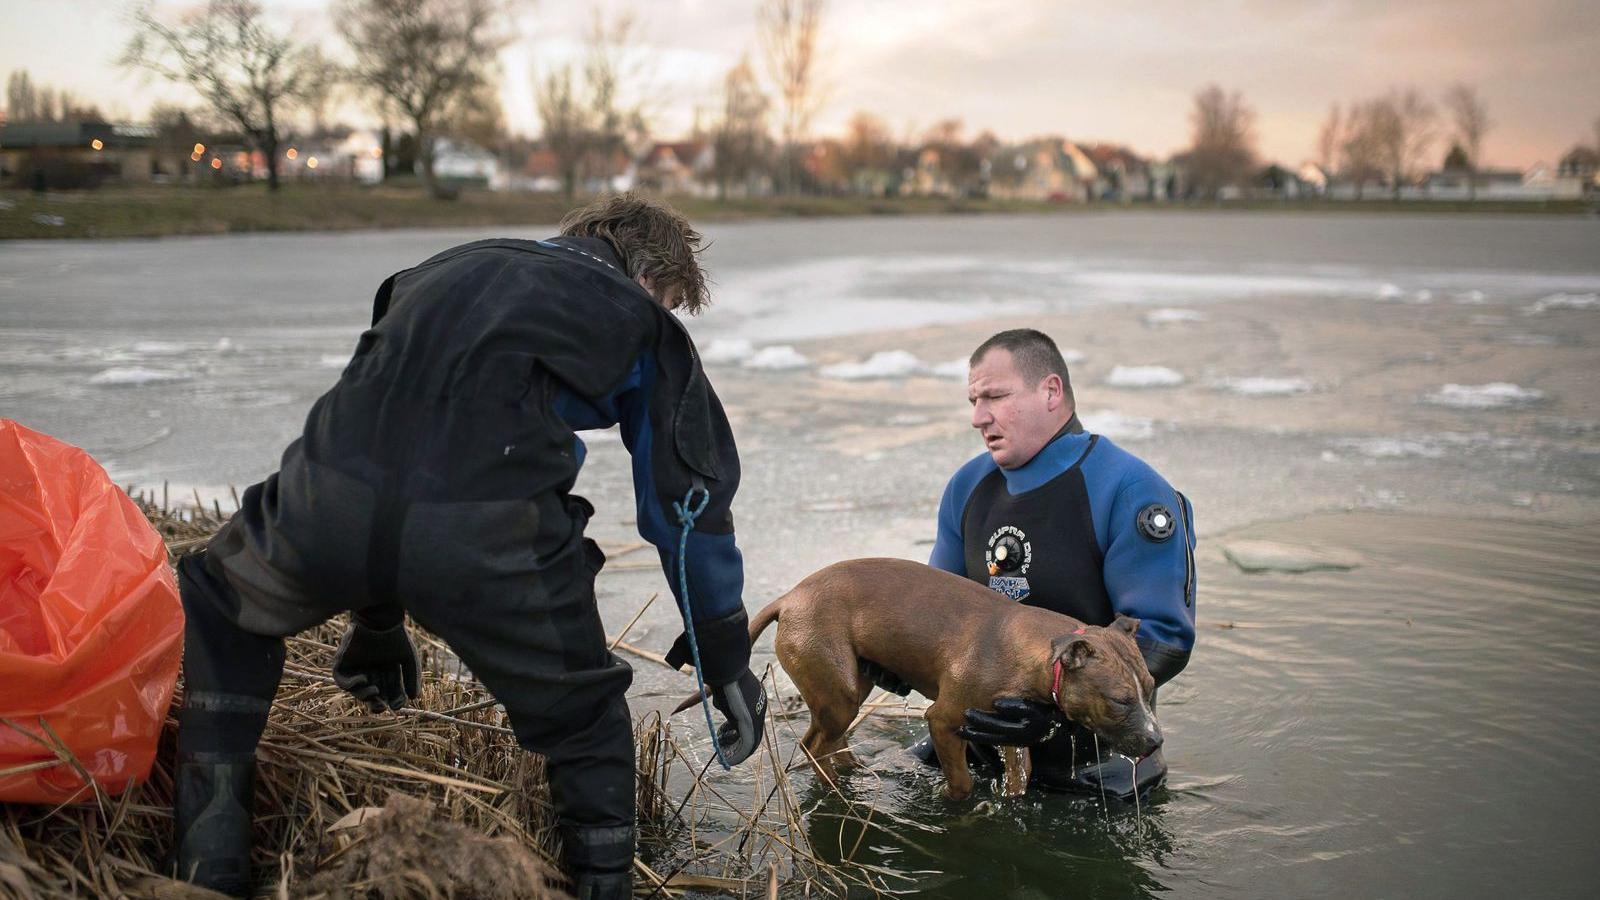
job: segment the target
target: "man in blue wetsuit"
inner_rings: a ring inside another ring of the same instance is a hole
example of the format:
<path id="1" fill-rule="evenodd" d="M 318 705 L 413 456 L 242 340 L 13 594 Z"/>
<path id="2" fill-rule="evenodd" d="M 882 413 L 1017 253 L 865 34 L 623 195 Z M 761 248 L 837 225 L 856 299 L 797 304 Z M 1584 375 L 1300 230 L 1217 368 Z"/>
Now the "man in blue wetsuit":
<path id="1" fill-rule="evenodd" d="M 1037 330 L 1019 329 L 998 333 L 979 346 L 969 360 L 969 398 L 973 408 L 972 425 L 981 433 L 987 451 L 962 466 L 946 486 L 939 508 L 937 537 L 929 565 L 971 578 L 1019 602 L 1057 611 L 1093 625 L 1108 626 L 1119 613 L 1140 619 L 1136 640 L 1158 687 L 1185 668 L 1194 640 L 1195 587 L 1193 514 L 1190 503 L 1150 466 L 1102 436 L 1086 432 L 1077 419 L 1067 366 L 1053 340 Z M 1100 758 L 1091 732 L 1060 720 L 1055 707 L 1014 698 L 1001 701 L 994 712 L 969 710 L 965 736 L 980 760 L 995 756 L 983 750 L 998 744 L 1031 746 L 1035 785 L 1054 789 L 1100 791 L 1126 797 L 1159 784 L 1166 771 L 1159 749 L 1135 767 L 1120 758 Z M 926 740 L 913 749 L 926 762 L 934 757 Z M 878 682 L 892 689 L 902 686 L 885 673 Z"/>
<path id="2" fill-rule="evenodd" d="M 178 876 L 236 895 L 250 890 L 250 811 L 254 756 L 284 665 L 284 639 L 349 609 L 353 618 L 333 661 L 334 681 L 376 710 L 399 709 L 418 692 L 418 662 L 405 628 L 405 615 L 443 639 L 504 706 L 519 744 L 544 756 L 576 897 L 588 900 L 630 897 L 634 841 L 634 745 L 625 694 L 633 673 L 608 650 L 592 587 L 605 557 L 583 531 L 594 508 L 571 492 L 585 453 L 574 431 L 619 424 L 632 459 L 639 530 L 655 546 L 676 595 L 681 527 L 689 526 L 685 557 L 692 611 L 668 659 L 689 662 L 688 633 L 697 635 L 701 672 L 725 721 L 716 738 L 731 763 L 745 760 L 761 741 L 765 697 L 749 663 L 742 565 L 729 508 L 741 476 L 731 430 L 686 331 L 669 309 L 697 312 L 706 300 L 696 256 L 700 237 L 678 213 L 653 201 L 622 195 L 577 210 L 548 241 L 490 240 L 450 249 L 383 282 L 372 321 L 338 383 L 311 408 L 303 435 L 285 450 L 277 473 L 244 492 L 240 509 L 203 550 L 179 561 L 180 587 L 186 615 L 185 701 L 178 720 L 174 865 Z"/>

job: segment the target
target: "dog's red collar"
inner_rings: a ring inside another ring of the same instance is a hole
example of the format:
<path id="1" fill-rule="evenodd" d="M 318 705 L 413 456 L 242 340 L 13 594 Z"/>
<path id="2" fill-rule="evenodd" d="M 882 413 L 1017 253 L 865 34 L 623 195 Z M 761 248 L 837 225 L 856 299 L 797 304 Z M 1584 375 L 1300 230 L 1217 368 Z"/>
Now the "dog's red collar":
<path id="1" fill-rule="evenodd" d="M 1052 702 L 1059 706 L 1059 692 L 1063 671 L 1063 662 L 1058 656 L 1053 662 L 1052 668 L 1053 674 L 1051 693 Z M 1086 633 L 1085 626 L 1081 625 L 1071 633 L 1080 637 Z"/>

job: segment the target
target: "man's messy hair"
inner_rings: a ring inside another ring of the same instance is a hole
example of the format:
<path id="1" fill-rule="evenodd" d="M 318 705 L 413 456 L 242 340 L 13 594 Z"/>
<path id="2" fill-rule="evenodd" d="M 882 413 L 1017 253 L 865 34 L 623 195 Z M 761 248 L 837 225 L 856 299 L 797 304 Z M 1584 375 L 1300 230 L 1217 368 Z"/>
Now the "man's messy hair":
<path id="1" fill-rule="evenodd" d="M 969 366 L 976 366 L 992 349 L 1001 348 L 1010 352 L 1017 372 L 1031 385 L 1035 386 L 1050 374 L 1057 374 L 1061 378 L 1064 395 L 1069 403 L 1074 401 L 1067 364 L 1057 345 L 1049 336 L 1038 330 L 1023 328 L 999 332 L 986 340 L 973 352 L 969 360 Z"/>
<path id="2" fill-rule="evenodd" d="M 569 213 L 558 226 L 562 235 L 601 238 L 611 245 L 630 278 L 645 277 L 651 282 L 658 296 L 665 297 L 674 286 L 680 290 L 678 309 L 692 315 L 704 308 L 709 302 L 705 277 L 696 255 L 702 250 L 702 237 L 681 214 L 664 202 L 629 192 L 600 198 Z"/>

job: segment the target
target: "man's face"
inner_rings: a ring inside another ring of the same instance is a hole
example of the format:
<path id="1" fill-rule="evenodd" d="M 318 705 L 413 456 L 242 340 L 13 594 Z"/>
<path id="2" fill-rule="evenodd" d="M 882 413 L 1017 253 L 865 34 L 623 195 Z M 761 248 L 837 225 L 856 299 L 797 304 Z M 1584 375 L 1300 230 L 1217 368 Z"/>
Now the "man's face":
<path id="1" fill-rule="evenodd" d="M 1019 373 L 1009 350 L 996 347 L 984 355 L 969 371 L 969 402 L 973 404 L 972 424 L 982 435 L 987 449 L 998 466 L 1009 470 L 1026 464 L 1048 443 L 1070 416 L 1070 410 L 1066 408 L 1060 377 L 1052 373 L 1034 385 Z"/>
<path id="2" fill-rule="evenodd" d="M 652 279 L 644 275 L 640 275 L 635 280 L 666 309 L 670 311 L 674 310 L 680 303 L 682 294 L 681 286 L 675 285 L 663 292 L 657 290 Z"/>

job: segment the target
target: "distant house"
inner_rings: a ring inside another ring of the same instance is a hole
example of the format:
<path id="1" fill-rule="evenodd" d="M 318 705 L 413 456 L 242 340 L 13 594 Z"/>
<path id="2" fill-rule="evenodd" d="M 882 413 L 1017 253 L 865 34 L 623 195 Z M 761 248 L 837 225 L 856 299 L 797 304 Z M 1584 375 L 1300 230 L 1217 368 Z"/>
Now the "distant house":
<path id="1" fill-rule="evenodd" d="M 96 187 L 105 182 L 143 183 L 150 181 L 155 166 L 154 129 L 146 126 L 100 122 L 69 121 L 65 122 L 19 122 L 0 125 L 0 180 L 22 187 L 40 189 Z"/>
<path id="2" fill-rule="evenodd" d="M 637 186 L 643 189 L 666 194 L 708 195 L 715 192 L 715 148 L 709 141 L 701 140 L 652 143 L 638 159 L 635 172 Z"/>
<path id="3" fill-rule="evenodd" d="M 1100 174 L 1094 163 L 1084 151 L 1072 142 L 1057 138 L 1045 138 L 998 152 L 991 173 L 990 193 L 995 197 L 1021 199 L 1050 200 L 1062 202 L 1085 202 L 1095 198 Z"/>
<path id="4" fill-rule="evenodd" d="M 450 138 L 441 138 L 435 143 L 434 158 L 434 175 L 442 183 L 469 184 L 504 189 L 505 183 L 501 176 L 501 166 L 498 157 L 493 153 L 469 142 Z"/>
<path id="5" fill-rule="evenodd" d="M 1082 149 L 1085 154 L 1093 164 L 1098 174 L 1095 193 L 1098 199 L 1119 201 L 1144 200 L 1154 199 L 1155 183 L 1151 176 L 1150 163 L 1123 146 L 1103 143 L 1098 143 Z"/>

